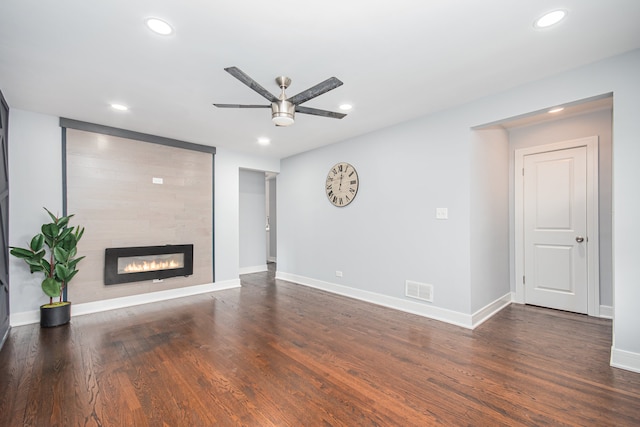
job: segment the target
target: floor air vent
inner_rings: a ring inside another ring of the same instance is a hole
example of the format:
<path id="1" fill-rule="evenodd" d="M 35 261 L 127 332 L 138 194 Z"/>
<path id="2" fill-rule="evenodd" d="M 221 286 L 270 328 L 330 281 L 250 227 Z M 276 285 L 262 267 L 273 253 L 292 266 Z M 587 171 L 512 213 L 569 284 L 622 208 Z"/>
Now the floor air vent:
<path id="1" fill-rule="evenodd" d="M 424 301 L 433 302 L 433 285 L 416 282 L 407 280 L 405 283 L 405 295 L 412 298 L 419 299 Z"/>

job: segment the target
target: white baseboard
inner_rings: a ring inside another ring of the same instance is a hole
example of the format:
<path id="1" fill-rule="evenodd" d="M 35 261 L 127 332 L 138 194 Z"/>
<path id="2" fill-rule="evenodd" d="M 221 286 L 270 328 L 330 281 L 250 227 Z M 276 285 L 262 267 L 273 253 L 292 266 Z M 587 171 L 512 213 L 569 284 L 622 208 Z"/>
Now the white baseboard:
<path id="1" fill-rule="evenodd" d="M 84 315 L 121 308 L 179 298 L 194 295 L 240 287 L 240 279 L 232 279 L 232 280 L 167 290 L 135 295 L 72 305 L 72 316 Z M 35 323 L 39 323 L 40 319 L 40 314 L 39 310 L 24 312 L 10 314 L 10 323 L 12 327 Z"/>
<path id="2" fill-rule="evenodd" d="M 15 313 L 10 313 L 10 323 L 11 327 L 23 326 L 24 325 L 36 323 L 40 323 L 40 313 L 39 309 L 37 310 Z"/>
<path id="3" fill-rule="evenodd" d="M 322 281 L 284 272 L 276 271 L 276 279 L 284 280 L 298 284 L 319 289 L 336 294 L 402 311 L 459 326 L 469 329 L 473 329 L 511 302 L 511 294 L 506 295 L 495 302 L 490 304 L 473 315 L 466 314 L 421 303 L 362 290 L 342 285 Z"/>
<path id="4" fill-rule="evenodd" d="M 612 347 L 610 365 L 617 368 L 623 369 L 634 372 L 640 373 L 640 353 L 636 353 L 622 350 Z"/>
<path id="5" fill-rule="evenodd" d="M 510 292 L 490 303 L 484 307 L 472 314 L 472 328 L 475 328 L 483 323 L 492 317 L 500 311 L 507 306 L 511 304 L 512 300 L 512 293 Z"/>
<path id="6" fill-rule="evenodd" d="M 603 318 L 612 319 L 613 319 L 613 308 L 612 306 L 608 306 L 600 305 L 599 310 L 599 317 Z"/>
<path id="7" fill-rule="evenodd" d="M 0 340 L 0 351 L 5 343 L 11 329 L 11 326 L 9 326 L 5 332 L 4 336 Z"/>
<path id="8" fill-rule="evenodd" d="M 266 264 L 254 266 L 246 267 L 240 267 L 239 270 L 239 275 L 248 274 L 262 272 L 268 271 L 268 268 Z"/>

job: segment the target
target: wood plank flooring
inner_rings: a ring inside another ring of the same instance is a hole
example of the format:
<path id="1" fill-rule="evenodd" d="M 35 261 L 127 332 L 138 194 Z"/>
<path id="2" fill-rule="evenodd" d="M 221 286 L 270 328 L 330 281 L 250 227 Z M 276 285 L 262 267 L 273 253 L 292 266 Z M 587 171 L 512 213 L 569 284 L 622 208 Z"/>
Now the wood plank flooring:
<path id="1" fill-rule="evenodd" d="M 0 354 L 0 426 L 430 426 L 542 426 L 640 426 L 640 375 L 610 367 L 611 321 L 529 306 L 511 305 L 473 331 L 274 279 L 272 272 L 242 276 L 243 288 L 73 318 L 71 325 L 45 330 L 36 325 L 14 327 Z"/>

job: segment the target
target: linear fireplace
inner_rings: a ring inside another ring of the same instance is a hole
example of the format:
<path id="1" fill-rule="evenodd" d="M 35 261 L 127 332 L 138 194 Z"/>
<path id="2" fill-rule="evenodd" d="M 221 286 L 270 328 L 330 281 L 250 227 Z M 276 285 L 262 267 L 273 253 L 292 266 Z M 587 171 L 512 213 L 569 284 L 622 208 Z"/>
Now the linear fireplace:
<path id="1" fill-rule="evenodd" d="M 105 285 L 151 280 L 157 280 L 180 276 L 188 276 L 193 274 L 193 244 L 180 245 L 151 246 L 139 247 L 109 248 L 105 249 L 105 264 L 104 279 Z"/>

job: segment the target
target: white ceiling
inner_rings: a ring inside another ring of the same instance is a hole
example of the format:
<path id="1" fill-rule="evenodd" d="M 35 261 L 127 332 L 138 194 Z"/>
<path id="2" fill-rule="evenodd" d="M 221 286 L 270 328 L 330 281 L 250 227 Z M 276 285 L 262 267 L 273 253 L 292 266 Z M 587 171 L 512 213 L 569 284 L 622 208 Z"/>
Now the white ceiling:
<path id="1" fill-rule="evenodd" d="M 78 0 L 0 0 L 0 88 L 11 107 L 267 156 L 281 158 L 379 129 L 640 47 L 640 0 L 399 0 L 392 1 L 336 0 L 225 1 L 125 0 L 96 1 Z M 338 105 L 347 101 L 355 106 L 343 120 L 297 114 L 294 126 L 283 128 L 272 125 L 268 109 L 217 109 L 211 103 L 265 104 L 265 100 L 224 71 L 224 67 L 237 66 L 266 88 L 278 95 L 274 77 L 284 74 L 292 78 L 289 97 L 335 75 L 345 84 L 303 105 L 338 112 Z M 568 18 L 554 29 L 535 30 L 531 23 L 544 12 L 559 8 L 569 10 Z M 143 25 L 147 17 L 159 17 L 171 23 L 176 30 L 172 36 L 156 36 Z M 113 101 L 131 106 L 128 112 L 116 112 L 108 107 Z M 271 145 L 263 148 L 255 140 L 262 135 L 272 139 Z"/>

